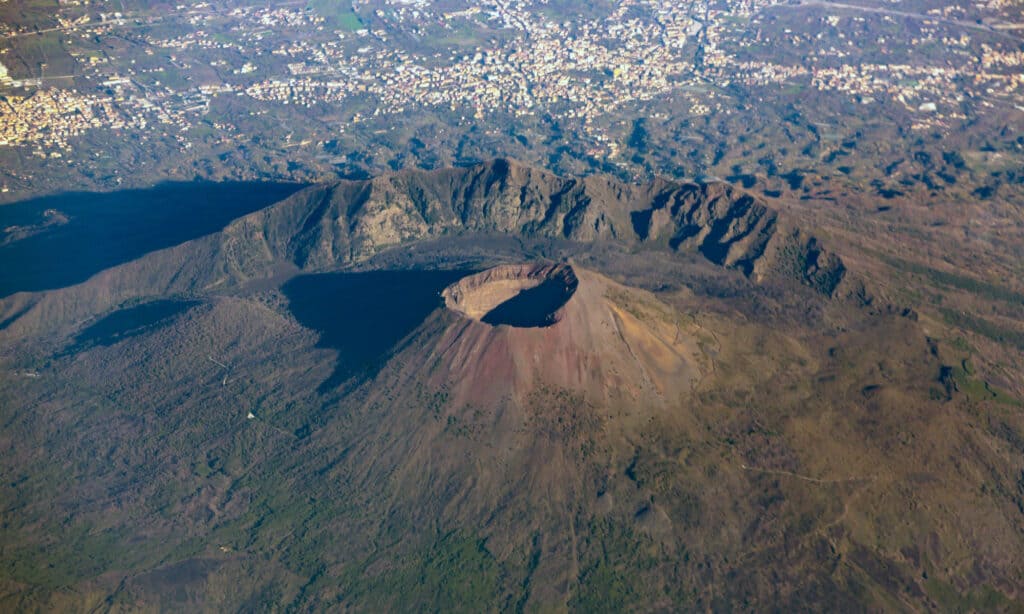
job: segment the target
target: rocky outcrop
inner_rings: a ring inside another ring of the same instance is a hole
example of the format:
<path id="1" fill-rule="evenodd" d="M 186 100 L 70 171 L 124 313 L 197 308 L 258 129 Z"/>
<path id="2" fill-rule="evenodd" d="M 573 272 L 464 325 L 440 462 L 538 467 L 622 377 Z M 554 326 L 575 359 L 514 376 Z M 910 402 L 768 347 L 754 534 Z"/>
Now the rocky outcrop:
<path id="1" fill-rule="evenodd" d="M 658 180 L 644 185 L 625 184 L 609 177 L 565 178 L 502 159 L 469 168 L 402 172 L 365 181 L 344 181 L 309 188 L 277 206 L 239 220 L 225 231 L 225 252 L 236 258 L 232 268 L 241 272 L 261 268 L 268 259 L 286 258 L 305 270 L 321 270 L 359 261 L 406 242 L 457 234 L 494 233 L 565 239 L 582 242 L 615 241 L 629 243 L 658 242 L 671 249 L 697 251 L 716 264 L 739 270 L 759 282 L 774 275 L 794 278 L 831 296 L 847 273 L 840 259 L 826 251 L 820 243 L 754 197 L 722 183 L 694 184 Z"/>

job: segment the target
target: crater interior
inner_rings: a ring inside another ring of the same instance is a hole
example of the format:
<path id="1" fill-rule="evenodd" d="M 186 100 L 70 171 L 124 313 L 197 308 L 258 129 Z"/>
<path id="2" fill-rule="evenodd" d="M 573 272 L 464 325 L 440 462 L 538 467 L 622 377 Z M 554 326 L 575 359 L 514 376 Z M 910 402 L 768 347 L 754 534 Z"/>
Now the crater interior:
<path id="1" fill-rule="evenodd" d="M 570 300 L 579 282 L 571 266 L 560 264 L 522 264 L 518 265 L 503 265 L 466 277 L 451 285 L 442 293 L 447 307 L 468 317 L 495 326 L 504 325 L 526 328 L 550 326 L 558 321 L 560 309 Z"/>

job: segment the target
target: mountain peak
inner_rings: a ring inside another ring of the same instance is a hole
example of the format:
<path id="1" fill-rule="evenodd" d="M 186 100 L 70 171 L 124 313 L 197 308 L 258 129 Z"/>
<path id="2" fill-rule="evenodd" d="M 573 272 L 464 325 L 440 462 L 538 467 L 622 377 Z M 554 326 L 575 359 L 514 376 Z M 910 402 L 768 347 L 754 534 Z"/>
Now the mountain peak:
<path id="1" fill-rule="evenodd" d="M 677 312 L 647 292 L 619 284 L 595 272 L 570 264 L 529 263 L 504 265 L 462 278 L 443 291 L 446 308 L 441 314 L 443 331 L 433 335 L 426 363 L 437 381 L 453 388 L 458 402 L 483 405 L 509 399 L 518 403 L 537 390 L 546 388 L 571 390 L 596 403 L 630 406 L 642 399 L 650 406 L 661 406 L 688 394 L 692 383 L 701 376 L 702 353 Z"/>

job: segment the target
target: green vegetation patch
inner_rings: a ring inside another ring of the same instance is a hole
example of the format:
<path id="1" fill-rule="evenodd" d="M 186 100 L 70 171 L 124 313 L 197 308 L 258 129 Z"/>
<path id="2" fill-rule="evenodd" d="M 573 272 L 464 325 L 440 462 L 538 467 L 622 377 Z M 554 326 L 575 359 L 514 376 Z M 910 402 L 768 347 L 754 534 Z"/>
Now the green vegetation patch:
<path id="1" fill-rule="evenodd" d="M 351 8 L 351 4 L 329 0 L 310 0 L 307 4 L 307 8 L 313 10 L 326 19 L 328 25 L 336 29 L 354 31 L 364 28 L 365 26 L 361 19 Z"/>
<path id="2" fill-rule="evenodd" d="M 1015 304 L 1024 304 L 1024 295 L 1007 288 L 973 278 L 937 270 L 920 264 L 885 255 L 879 254 L 886 263 L 897 269 L 923 276 L 934 284 L 963 290 L 979 297 Z"/>
<path id="3" fill-rule="evenodd" d="M 584 564 L 581 569 L 579 584 L 569 603 L 570 610 L 580 612 L 613 612 L 630 611 L 651 597 L 643 588 L 651 585 L 642 577 L 663 562 L 652 554 L 652 543 L 650 539 L 633 531 L 627 525 L 608 519 L 595 519 L 590 521 L 581 545 Z"/>
<path id="4" fill-rule="evenodd" d="M 1 567 L 8 578 L 31 585 L 53 588 L 74 584 L 99 575 L 115 568 L 132 568 L 156 564 L 165 548 L 145 548 L 136 544 L 130 545 L 130 533 L 122 529 L 95 530 L 86 523 L 81 523 L 66 530 L 52 529 L 55 537 L 53 543 L 11 547 L 5 553 L 6 562 Z M 3 536 L 4 541 L 9 541 L 7 536 Z"/>
<path id="5" fill-rule="evenodd" d="M 960 365 L 952 368 L 950 376 L 958 391 L 964 394 L 972 401 L 994 401 L 998 403 L 1010 405 L 1020 405 L 1019 401 L 985 381 L 974 377 L 976 373 L 969 359 L 964 359 Z"/>
<path id="6" fill-rule="evenodd" d="M 986 612 L 1016 610 L 1016 604 L 1001 593 L 985 584 L 974 591 L 963 591 L 950 584 L 935 578 L 930 578 L 925 581 L 925 589 L 929 596 L 938 603 L 941 610 L 948 612 Z"/>
<path id="7" fill-rule="evenodd" d="M 959 310 L 940 308 L 940 312 L 947 323 L 954 326 L 975 332 L 997 342 L 1011 345 L 1024 351 L 1024 332 L 1004 328 L 988 320 Z"/>
<path id="8" fill-rule="evenodd" d="M 353 574 L 343 596 L 345 600 L 365 606 L 372 610 L 403 611 L 455 611 L 478 612 L 498 610 L 501 592 L 501 570 L 499 564 L 487 549 L 485 540 L 453 530 L 422 550 L 401 560 L 396 568 L 368 577 L 364 572 L 369 565 L 364 565 Z"/>

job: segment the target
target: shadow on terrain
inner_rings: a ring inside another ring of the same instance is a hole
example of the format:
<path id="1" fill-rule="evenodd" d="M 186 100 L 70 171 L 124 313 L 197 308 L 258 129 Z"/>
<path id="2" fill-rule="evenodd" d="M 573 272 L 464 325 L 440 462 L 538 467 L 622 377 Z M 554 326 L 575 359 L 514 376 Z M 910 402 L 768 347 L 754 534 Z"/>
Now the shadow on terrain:
<path id="1" fill-rule="evenodd" d="M 526 289 L 497 306 L 481 318 L 482 322 L 495 326 L 504 324 L 515 327 L 546 327 L 555 323 L 555 312 L 567 302 L 575 290 L 575 285 L 568 286 L 560 280 L 550 279 L 535 287 Z"/>
<path id="2" fill-rule="evenodd" d="M 130 261 L 150 252 L 172 246 L 221 230 L 232 220 L 280 201 L 304 186 L 296 184 L 241 182 L 175 182 L 161 184 L 152 188 L 104 193 L 74 192 L 34 199 L 0 207 L 0 297 L 23 291 L 37 291 L 64 287 L 78 283 L 105 269 Z"/>
<path id="3" fill-rule="evenodd" d="M 176 316 L 199 304 L 201 301 L 171 300 L 158 300 L 121 309 L 104 317 L 76 335 L 71 345 L 64 353 L 71 354 L 96 346 L 109 346 L 128 338 L 134 337 L 167 324 Z"/>
<path id="4" fill-rule="evenodd" d="M 321 391 L 327 390 L 360 373 L 371 374 L 379 368 L 390 349 L 423 322 L 432 311 L 443 304 L 440 294 L 445 287 L 474 271 L 377 271 L 357 273 L 335 273 L 304 275 L 292 279 L 282 287 L 292 313 L 301 324 L 320 333 L 319 346 L 338 350 L 338 362 L 332 375 L 320 387 Z"/>

